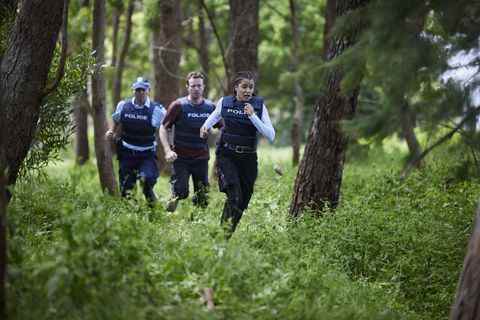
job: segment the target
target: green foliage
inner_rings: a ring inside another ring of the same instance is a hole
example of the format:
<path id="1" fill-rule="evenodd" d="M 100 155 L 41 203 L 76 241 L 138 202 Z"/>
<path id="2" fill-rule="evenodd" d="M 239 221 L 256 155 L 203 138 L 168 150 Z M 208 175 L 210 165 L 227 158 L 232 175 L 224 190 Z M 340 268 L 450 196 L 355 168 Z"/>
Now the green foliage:
<path id="1" fill-rule="evenodd" d="M 31 170 L 37 170 L 46 166 L 52 160 L 58 159 L 59 152 L 71 143 L 69 139 L 73 131 L 73 125 L 71 117 L 72 110 L 71 99 L 78 92 L 86 89 L 87 77 L 93 64 L 92 58 L 87 50 L 85 50 L 77 55 L 68 57 L 65 66 L 65 74 L 57 89 L 50 95 L 46 97 L 45 101 L 40 108 L 40 113 L 34 138 L 28 154 L 22 165 L 21 174 L 24 175 Z M 50 72 L 50 81 L 53 81 L 57 69 L 61 51 L 57 50 L 52 65 Z"/>
<path id="2" fill-rule="evenodd" d="M 68 162 L 51 169 L 49 179 L 19 184 L 9 212 L 10 248 L 9 300 L 10 312 L 16 319 L 34 318 L 39 319 L 152 319 L 239 319 L 436 319 L 445 318 L 452 300 L 466 245 L 480 183 L 473 179 L 466 181 L 454 178 L 452 166 L 459 161 L 451 150 L 442 150 L 442 164 L 431 162 L 426 169 L 402 183 L 392 172 L 398 170 L 397 156 L 373 148 L 367 160 L 349 165 L 346 169 L 341 207 L 334 213 L 326 213 L 320 220 L 308 215 L 297 221 L 290 221 L 287 217 L 295 171 L 288 168 L 282 177 L 273 172 L 274 165 L 284 166 L 291 156 L 283 150 L 261 149 L 260 178 L 254 196 L 237 231 L 229 242 L 224 241 L 218 222 L 224 196 L 212 188 L 210 205 L 204 210 L 196 210 L 188 200 L 182 201 L 174 214 L 168 214 L 161 208 L 149 209 L 143 201 L 123 201 L 103 195 L 98 189 L 95 165 L 72 167 Z M 216 310 L 208 311 L 200 299 L 203 288 L 213 288 Z M 169 197 L 168 180 L 161 178 L 156 190 L 164 202 Z"/>

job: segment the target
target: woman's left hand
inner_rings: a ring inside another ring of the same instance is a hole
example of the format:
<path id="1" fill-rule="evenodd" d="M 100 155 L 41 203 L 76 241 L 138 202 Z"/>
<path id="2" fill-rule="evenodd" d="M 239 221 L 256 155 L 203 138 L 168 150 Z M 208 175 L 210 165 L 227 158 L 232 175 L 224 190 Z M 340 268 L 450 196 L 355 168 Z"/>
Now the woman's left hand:
<path id="1" fill-rule="evenodd" d="M 254 110 L 251 104 L 250 103 L 246 103 L 244 107 L 244 111 L 248 116 L 252 116 L 254 114 Z"/>

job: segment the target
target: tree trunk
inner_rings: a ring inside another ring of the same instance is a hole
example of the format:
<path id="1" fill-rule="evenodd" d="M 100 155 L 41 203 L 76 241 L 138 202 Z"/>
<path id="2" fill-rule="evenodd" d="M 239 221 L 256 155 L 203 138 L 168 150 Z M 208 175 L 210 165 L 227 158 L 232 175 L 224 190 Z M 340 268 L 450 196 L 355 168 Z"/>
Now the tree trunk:
<path id="1" fill-rule="evenodd" d="M 112 58 L 111 63 L 112 67 L 117 65 L 118 43 L 118 34 L 120 23 L 122 11 L 116 6 L 115 5 L 112 9 Z"/>
<path id="2" fill-rule="evenodd" d="M 101 188 L 111 194 L 115 194 L 117 189 L 114 175 L 111 151 L 106 141 L 105 136 L 107 129 L 107 125 L 105 101 L 105 81 L 103 71 L 103 66 L 105 62 L 104 53 L 105 27 L 105 0 L 95 0 L 93 11 L 93 28 L 92 32 L 93 36 L 92 42 L 93 48 L 95 52 L 96 64 L 91 83 L 93 120 L 94 130 L 94 138 L 95 150 Z"/>
<path id="3" fill-rule="evenodd" d="M 210 69 L 209 60 L 210 60 L 208 48 L 209 46 L 209 38 L 205 24 L 205 20 L 204 13 L 202 6 L 200 2 L 198 2 L 198 13 L 199 17 L 198 24 L 198 29 L 199 51 L 198 51 L 201 68 L 206 77 L 204 80 L 205 87 L 204 94 L 208 98 L 209 86 L 209 79 L 208 77 Z"/>
<path id="4" fill-rule="evenodd" d="M 39 115 L 41 102 L 46 87 L 47 77 L 60 27 L 62 23 L 63 1 L 49 0 L 33 0 L 29 1 L 23 1 L 20 10 L 17 14 L 9 40 L 0 65 L 0 318 L 6 318 L 6 293 L 5 288 L 7 264 L 7 232 L 6 227 L 8 198 L 6 188 L 13 185 L 16 181 L 19 169 L 27 154 L 34 136 Z"/>
<path id="5" fill-rule="evenodd" d="M 409 151 L 410 156 L 408 157 L 411 159 L 415 159 L 419 157 L 422 152 L 421 147 L 414 131 L 416 119 L 415 121 L 415 115 L 412 111 L 408 103 L 405 100 L 401 107 L 400 117 L 401 123 L 402 133 L 405 140 L 406 140 Z M 421 166 L 421 162 L 417 162 L 416 167 Z"/>
<path id="6" fill-rule="evenodd" d="M 474 228 L 469 242 L 467 254 L 465 255 L 463 270 L 460 276 L 455 301 L 451 311 L 450 318 L 452 320 L 463 320 L 480 319 L 480 235 L 480 207 L 477 211 Z"/>
<path id="7" fill-rule="evenodd" d="M 292 158 L 292 163 L 294 166 L 298 165 L 300 158 L 300 149 L 302 138 L 302 131 L 304 101 L 304 97 L 302 88 L 300 84 L 298 72 L 299 60 L 298 54 L 299 50 L 299 31 L 297 15 L 296 16 L 297 8 L 295 0 L 290 0 L 290 13 L 292 32 L 292 39 L 293 41 L 291 54 L 292 66 L 292 72 L 295 74 L 294 79 L 294 85 L 295 95 L 294 99 L 295 103 L 295 108 L 292 126 L 291 130 L 292 148 L 293 153 Z"/>
<path id="8" fill-rule="evenodd" d="M 319 212 L 326 204 L 333 208 L 337 206 L 339 200 L 347 142 L 347 138 L 344 134 L 341 127 L 341 121 L 354 115 L 357 104 L 358 89 L 347 95 L 341 93 L 340 84 L 343 76 L 341 69 L 337 68 L 329 73 L 327 86 L 326 95 L 318 100 L 315 109 L 315 113 L 313 122 L 295 183 L 293 197 L 290 210 L 290 214 L 295 217 L 301 215 L 303 209 L 307 207 Z M 366 4 L 369 0 L 341 0 L 335 1 L 327 0 L 326 24 L 332 26 L 336 18 L 341 16 Z M 333 59 L 341 54 L 352 45 L 360 26 L 352 28 L 350 33 L 341 35 L 337 38 L 325 39 L 327 45 L 324 49 L 328 60 Z"/>
<path id="9" fill-rule="evenodd" d="M 77 165 L 82 165 L 86 163 L 89 159 L 89 153 L 88 130 L 88 113 L 90 109 L 87 93 L 86 91 L 83 91 L 77 95 L 74 100 L 74 108 L 75 135 L 75 157 Z"/>
<path id="10" fill-rule="evenodd" d="M 179 66 L 181 55 L 181 10 L 180 1 L 167 0 L 165 1 L 160 1 L 160 13 L 155 24 L 160 27 L 153 30 L 152 43 L 154 71 L 154 99 L 162 104 L 166 107 L 179 96 L 179 79 L 185 78 L 179 75 Z M 171 173 L 171 167 L 166 163 L 163 148 L 157 147 L 159 170 L 169 174 Z"/>
<path id="11" fill-rule="evenodd" d="M 126 19 L 125 33 L 124 40 L 119 58 L 118 63 L 116 67 L 115 72 L 113 87 L 113 101 L 112 99 L 114 105 L 121 100 L 121 94 L 123 74 L 124 69 L 125 65 L 125 60 L 129 50 L 131 33 L 132 27 L 132 17 L 134 9 L 134 0 L 130 0 L 128 4 Z"/>
<path id="12" fill-rule="evenodd" d="M 228 88 L 229 92 L 233 93 L 233 78 L 237 72 L 244 71 L 252 71 L 258 76 L 258 53 L 257 55 L 259 40 L 259 0 L 230 0 L 231 39 L 227 54 L 230 74 L 226 76 L 229 78 Z"/>

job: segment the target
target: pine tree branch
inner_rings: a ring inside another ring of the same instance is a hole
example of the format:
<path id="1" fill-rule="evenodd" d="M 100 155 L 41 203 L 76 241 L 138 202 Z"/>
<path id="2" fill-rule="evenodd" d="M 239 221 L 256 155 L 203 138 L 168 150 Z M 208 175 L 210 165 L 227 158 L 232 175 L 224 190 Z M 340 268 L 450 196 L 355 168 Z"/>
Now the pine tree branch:
<path id="1" fill-rule="evenodd" d="M 43 92 L 42 98 L 43 98 L 55 91 L 59 85 L 64 75 L 65 71 L 65 66 L 67 57 L 68 45 L 68 18 L 69 0 L 64 0 L 63 17 L 62 29 L 61 34 L 62 34 L 61 41 L 61 46 L 62 46 L 60 59 L 59 64 L 54 82 L 46 88 L 44 94 Z"/>
<path id="2" fill-rule="evenodd" d="M 464 124 L 472 118 L 480 113 L 480 105 L 477 108 L 471 109 L 459 123 L 448 133 L 439 139 L 429 147 L 424 150 L 419 156 L 413 159 L 406 165 L 402 171 L 401 176 L 402 180 L 406 178 L 410 174 L 414 167 L 416 167 L 432 150 L 450 139 L 456 132 L 460 131 Z"/>

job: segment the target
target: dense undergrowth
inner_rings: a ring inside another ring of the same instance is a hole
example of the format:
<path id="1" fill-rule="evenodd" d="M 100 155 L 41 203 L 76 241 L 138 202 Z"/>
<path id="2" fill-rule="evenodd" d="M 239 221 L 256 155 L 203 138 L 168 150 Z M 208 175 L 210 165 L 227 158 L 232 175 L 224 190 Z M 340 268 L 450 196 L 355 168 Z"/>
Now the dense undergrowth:
<path id="1" fill-rule="evenodd" d="M 452 301 L 470 231 L 480 184 L 476 179 L 459 179 L 454 174 L 457 161 L 454 153 L 445 151 L 435 156 L 443 161 L 432 162 L 403 182 L 398 179 L 399 158 L 375 149 L 366 160 L 347 164 L 345 172 L 341 205 L 335 212 L 328 211 L 319 219 L 308 214 L 298 221 L 290 221 L 287 216 L 295 173 L 288 165 L 288 152 L 284 150 L 264 150 L 255 194 L 238 230 L 229 242 L 225 242 L 218 223 L 224 197 L 212 182 L 210 205 L 204 210 L 196 210 L 189 201 L 182 202 L 174 214 L 167 214 L 161 207 L 149 209 L 140 197 L 135 201 L 124 201 L 101 195 L 93 163 L 79 169 L 66 162 L 51 168 L 45 178 L 32 179 L 19 185 L 9 209 L 9 313 L 13 319 L 413 319 L 446 319 Z M 215 309 L 210 312 L 200 298 L 203 288 L 213 288 Z M 156 190 L 164 202 L 168 196 L 167 178 L 161 178 Z M 286 173 L 282 176 L 274 174 L 273 165 L 281 165 Z"/>

